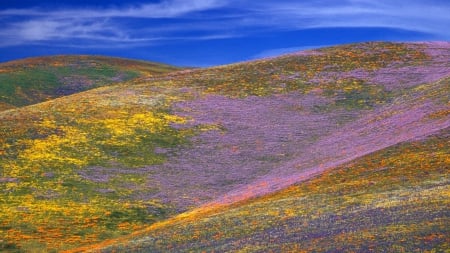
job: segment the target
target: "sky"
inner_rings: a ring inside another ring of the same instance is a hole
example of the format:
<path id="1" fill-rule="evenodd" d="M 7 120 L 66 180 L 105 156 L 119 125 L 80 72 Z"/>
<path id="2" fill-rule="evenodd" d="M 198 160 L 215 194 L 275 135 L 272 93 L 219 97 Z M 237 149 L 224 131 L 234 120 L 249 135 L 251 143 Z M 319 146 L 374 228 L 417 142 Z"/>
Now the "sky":
<path id="1" fill-rule="evenodd" d="M 35 56 L 71 54 L 88 54 L 114 56 L 160 62 L 180 66 L 192 66 L 203 67 L 226 64 L 273 56 L 301 50 L 334 45 L 368 41 L 450 41 L 450 0 L 282 0 L 133 0 L 129 1 L 83 0 L 34 1 L 30 0 L 13 1 L 9 0 L 0 0 L 0 62 Z"/>

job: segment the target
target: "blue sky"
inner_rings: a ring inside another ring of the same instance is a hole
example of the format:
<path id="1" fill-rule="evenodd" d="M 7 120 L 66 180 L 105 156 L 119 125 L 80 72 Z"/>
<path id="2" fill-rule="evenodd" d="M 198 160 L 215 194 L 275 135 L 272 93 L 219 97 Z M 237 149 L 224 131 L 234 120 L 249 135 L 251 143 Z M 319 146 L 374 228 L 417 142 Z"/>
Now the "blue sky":
<path id="1" fill-rule="evenodd" d="M 162 62 L 182 66 L 211 66 L 266 57 L 309 48 L 364 41 L 427 41 L 431 40 L 450 41 L 450 0 L 304 0 L 200 0 L 106 1 L 92 0 L 64 1 L 0 0 L 0 62 L 34 56 L 61 54 L 87 54 L 106 55 Z"/>

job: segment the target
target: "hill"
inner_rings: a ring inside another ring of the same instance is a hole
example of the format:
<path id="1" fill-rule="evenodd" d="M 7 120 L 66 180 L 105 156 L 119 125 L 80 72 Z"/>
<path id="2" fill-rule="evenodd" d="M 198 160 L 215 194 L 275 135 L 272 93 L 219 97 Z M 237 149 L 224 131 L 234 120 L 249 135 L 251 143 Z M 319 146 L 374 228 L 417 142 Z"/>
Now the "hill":
<path id="1" fill-rule="evenodd" d="M 254 199 L 245 201 L 226 207 L 204 207 L 153 226 L 132 236 L 105 244 L 87 247 L 82 250 L 109 252 L 282 252 L 400 252 L 429 251 L 444 252 L 449 249 L 450 218 L 448 211 L 450 200 L 448 196 L 450 192 L 448 171 L 450 147 L 448 141 L 450 128 L 429 137 L 396 145 L 376 152 L 335 168 L 310 180 L 286 188 L 278 192 Z"/>
<path id="2" fill-rule="evenodd" d="M 10 109 L 16 107 L 33 104 L 59 97 L 102 86 L 126 81 L 141 76 L 149 76 L 166 73 L 171 71 L 180 70 L 172 66 L 161 64 L 117 58 L 97 56 L 56 56 L 32 58 L 8 62 L 0 64 L 0 110 Z"/>
<path id="3" fill-rule="evenodd" d="M 412 247 L 401 241 L 406 235 L 402 228 L 413 221 L 393 219 L 409 213 L 404 207 L 416 192 L 430 197 L 414 206 L 420 226 L 411 235 L 433 236 L 432 249 L 445 248 L 448 238 L 441 239 L 449 216 L 440 205 L 448 203 L 448 147 L 445 142 L 449 128 L 450 43 L 362 43 L 301 52 L 280 57 L 205 69 L 187 70 L 133 80 L 114 86 L 103 87 L 21 108 L 0 112 L 0 189 L 1 195 L 0 230 L 3 240 L 0 247 L 11 251 L 100 249 L 119 242 L 125 251 L 140 248 L 148 250 L 173 252 L 209 249 L 220 251 L 248 250 L 267 251 L 270 245 L 264 245 L 268 236 L 275 235 L 273 250 L 290 249 L 304 236 L 318 239 L 304 243 L 304 250 L 322 240 L 317 249 L 328 249 L 327 238 L 334 238 L 343 250 L 370 246 L 362 241 L 346 242 L 346 238 L 358 237 L 363 226 L 349 226 L 356 220 L 363 219 L 362 224 L 372 224 L 372 219 L 380 219 L 380 224 L 365 232 L 368 238 L 386 230 L 399 236 L 385 247 Z M 318 234 L 286 233 L 285 228 L 299 229 L 313 227 Z M 392 209 L 377 197 L 397 200 L 398 209 Z M 91 244 L 130 234 L 134 231 L 141 231 L 131 236 L 97 245 Z M 338 227 L 325 222 L 337 216 L 342 220 Z M 444 197 L 427 195 L 427 189 L 434 189 Z M 417 170 L 414 166 L 424 163 L 428 171 Z M 216 234 L 216 225 L 222 226 L 223 234 Z M 339 228 L 349 228 L 341 238 Z M 203 238 L 216 238 L 209 245 Z M 372 217 L 364 220 L 365 215 L 374 210 Z M 429 209 L 434 211 L 429 217 L 423 213 Z M 419 155 L 434 159 L 420 160 Z"/>

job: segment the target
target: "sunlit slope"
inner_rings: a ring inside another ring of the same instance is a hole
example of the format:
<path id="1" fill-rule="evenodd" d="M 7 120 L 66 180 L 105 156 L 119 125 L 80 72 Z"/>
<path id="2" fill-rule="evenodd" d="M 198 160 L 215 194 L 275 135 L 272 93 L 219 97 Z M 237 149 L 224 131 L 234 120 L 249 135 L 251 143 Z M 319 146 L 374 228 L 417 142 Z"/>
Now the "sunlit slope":
<path id="1" fill-rule="evenodd" d="M 125 81 L 142 76 L 149 76 L 156 75 L 178 70 L 178 68 L 162 64 L 140 61 L 108 57 L 94 56 L 75 56 L 57 56 L 33 58 L 8 62 L 0 64 L 0 110 L 10 109 L 15 107 L 27 105 L 49 100 L 58 97 L 106 85 Z"/>
<path id="2" fill-rule="evenodd" d="M 172 107 L 175 114 L 191 119 L 186 125 L 206 124 L 215 125 L 218 129 L 201 133 L 190 139 L 193 143 L 190 148 L 180 150 L 164 164 L 149 168 L 154 173 L 153 182 L 161 187 L 161 197 L 180 206 L 192 206 L 225 197 L 232 201 L 248 196 L 240 196 L 240 188 L 247 188 L 250 181 L 254 190 L 263 192 L 281 188 L 292 183 L 288 176 L 307 171 L 319 171 L 354 158 L 409 139 L 417 135 L 424 135 L 448 125 L 449 77 L 450 69 L 450 43 L 416 44 L 365 43 L 303 52 L 276 58 L 195 71 L 174 72 L 174 78 L 149 80 L 180 88 L 184 94 L 193 94 L 195 98 L 175 103 Z M 264 184 L 265 177 L 277 178 L 278 185 L 254 186 Z M 435 113 L 442 116 L 432 118 L 427 116 Z"/>
<path id="3" fill-rule="evenodd" d="M 411 44 L 381 43 L 365 43 L 303 52 L 276 58 L 205 69 L 178 71 L 159 76 L 144 77 L 112 86 L 103 87 L 29 106 L 0 112 L 0 238 L 0 249 L 9 251 L 54 250 L 70 249 L 127 234 L 205 204 L 225 205 L 275 191 L 375 151 L 412 139 L 429 135 L 449 126 L 449 43 Z"/>
<path id="4" fill-rule="evenodd" d="M 449 140 L 450 129 L 448 128 L 432 136 L 422 139 L 396 145 L 360 158 L 302 183 L 287 188 L 279 192 L 224 208 L 213 208 L 206 211 L 200 209 L 187 215 L 178 217 L 160 226 L 156 226 L 141 234 L 110 247 L 103 248 L 103 252 L 352 252 L 444 252 L 450 248 L 450 213 L 448 208 L 450 204 L 450 149 Z M 103 246 L 99 246 L 95 251 L 100 250 Z"/>

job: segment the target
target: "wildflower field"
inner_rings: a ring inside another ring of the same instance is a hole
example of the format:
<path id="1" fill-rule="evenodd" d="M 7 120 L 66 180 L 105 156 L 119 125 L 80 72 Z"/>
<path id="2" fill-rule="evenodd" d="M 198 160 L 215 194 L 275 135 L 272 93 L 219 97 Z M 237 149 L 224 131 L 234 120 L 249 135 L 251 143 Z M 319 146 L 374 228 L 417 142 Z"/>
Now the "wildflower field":
<path id="1" fill-rule="evenodd" d="M 36 59 L 31 72 L 25 72 L 19 63 L 0 65 L 1 103 L 5 105 L 0 115 L 0 251 L 11 252 L 131 252 L 343 252 L 443 252 L 450 248 L 449 130 L 450 43 L 378 43 L 355 44 L 305 51 L 273 58 L 202 69 L 180 69 L 164 65 L 105 58 L 80 58 L 90 66 L 72 64 L 75 58 L 55 58 L 50 69 L 48 60 Z M 43 95 L 38 99 L 29 99 L 27 92 Z M 72 88 L 81 81 L 85 86 Z M 10 80 L 23 84 L 15 87 Z"/>
<path id="2" fill-rule="evenodd" d="M 86 90 L 103 86 L 126 81 L 143 76 L 152 76 L 180 69 L 171 66 L 146 62 L 136 61 L 118 58 L 95 56 L 54 56 L 48 57 L 32 58 L 4 63 L 0 64 L 0 81 L 1 85 L 0 94 L 0 110 L 3 110 L 50 100 L 54 98 L 72 94 Z"/>

